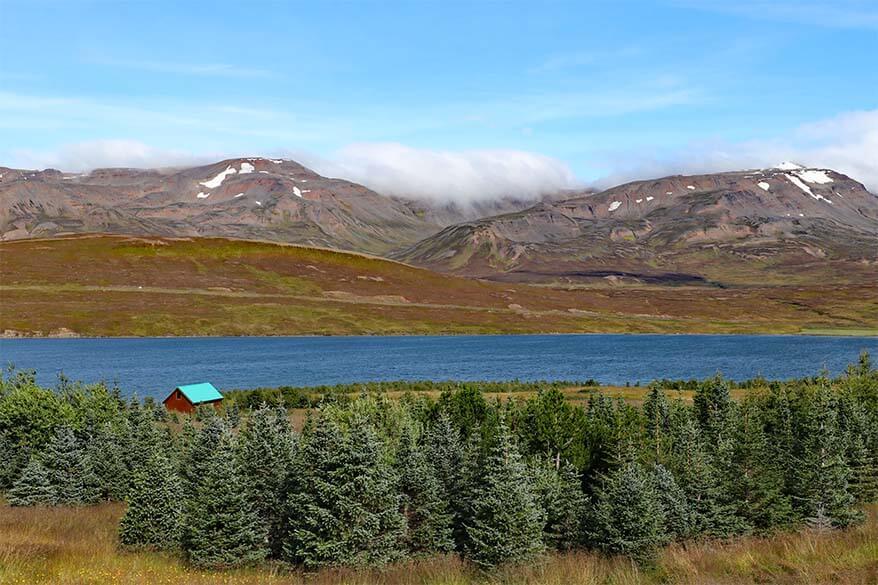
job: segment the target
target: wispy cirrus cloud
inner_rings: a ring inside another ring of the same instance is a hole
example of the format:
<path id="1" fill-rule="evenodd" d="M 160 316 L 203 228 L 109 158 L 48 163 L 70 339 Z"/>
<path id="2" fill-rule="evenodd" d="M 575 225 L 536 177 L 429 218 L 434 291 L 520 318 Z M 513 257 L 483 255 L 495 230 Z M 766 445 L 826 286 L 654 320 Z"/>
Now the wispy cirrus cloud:
<path id="1" fill-rule="evenodd" d="M 99 65 L 149 72 L 193 76 L 241 78 L 269 78 L 277 76 L 274 72 L 264 69 L 244 67 L 222 63 L 189 63 L 173 61 L 165 61 L 126 59 L 102 58 L 90 61 L 93 63 Z"/>

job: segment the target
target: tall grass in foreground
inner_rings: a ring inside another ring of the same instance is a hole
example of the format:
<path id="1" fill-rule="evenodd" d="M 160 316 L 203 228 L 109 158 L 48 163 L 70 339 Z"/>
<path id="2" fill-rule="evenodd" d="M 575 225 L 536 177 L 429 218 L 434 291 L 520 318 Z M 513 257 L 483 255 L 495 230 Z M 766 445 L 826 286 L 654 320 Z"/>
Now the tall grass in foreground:
<path id="1" fill-rule="evenodd" d="M 520 585 L 559 585 L 680 583 L 690 585 L 755 584 L 759 583 L 869 585 L 878 584 L 878 506 L 870 506 L 865 524 L 845 531 L 821 532 L 805 531 L 760 538 L 740 538 L 728 543 L 710 542 L 670 546 L 663 551 L 655 567 L 644 571 L 623 558 L 609 558 L 586 552 L 550 555 L 526 566 L 508 567 L 496 573 L 482 574 L 453 556 L 414 560 L 371 571 L 324 570 L 308 575 L 269 563 L 259 568 L 221 572 L 200 571 L 186 567 L 177 556 L 145 552 L 120 552 L 115 531 L 124 506 L 118 503 L 82 508 L 12 508 L 0 504 L 0 585 L 218 584 L 238 585 L 275 584 L 348 585 L 452 585 L 478 583 Z"/>

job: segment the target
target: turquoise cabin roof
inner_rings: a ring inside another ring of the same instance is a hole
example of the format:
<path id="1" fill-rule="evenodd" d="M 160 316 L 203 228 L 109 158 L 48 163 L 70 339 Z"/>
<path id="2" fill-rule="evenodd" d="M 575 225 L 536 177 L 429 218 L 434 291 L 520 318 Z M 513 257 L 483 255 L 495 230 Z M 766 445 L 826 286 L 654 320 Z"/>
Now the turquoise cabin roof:
<path id="1" fill-rule="evenodd" d="M 210 402 L 223 399 L 222 395 L 210 382 L 198 383 L 178 386 L 176 389 L 182 392 L 191 403 L 196 404 L 206 402 Z"/>

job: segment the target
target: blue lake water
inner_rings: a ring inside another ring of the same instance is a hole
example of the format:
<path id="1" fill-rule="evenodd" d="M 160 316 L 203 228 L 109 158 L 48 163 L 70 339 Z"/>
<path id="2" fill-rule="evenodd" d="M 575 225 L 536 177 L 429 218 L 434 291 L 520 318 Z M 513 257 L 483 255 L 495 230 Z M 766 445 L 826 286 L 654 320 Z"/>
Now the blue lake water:
<path id="1" fill-rule="evenodd" d="M 40 383 L 53 385 L 61 371 L 72 380 L 117 382 L 125 394 L 162 396 L 176 385 L 207 380 L 222 389 L 286 385 L 316 385 L 365 381 L 413 379 L 448 380 L 582 380 L 590 378 L 611 384 L 644 383 L 657 378 L 703 378 L 719 372 L 737 381 L 762 375 L 773 380 L 815 375 L 825 366 L 831 373 L 839 373 L 865 349 L 878 358 L 878 337 L 674 335 L 535 335 L 531 336 L 474 336 L 195 338 L 53 339 L 0 339 L 0 364 L 14 363 L 18 368 L 36 369 Z"/>

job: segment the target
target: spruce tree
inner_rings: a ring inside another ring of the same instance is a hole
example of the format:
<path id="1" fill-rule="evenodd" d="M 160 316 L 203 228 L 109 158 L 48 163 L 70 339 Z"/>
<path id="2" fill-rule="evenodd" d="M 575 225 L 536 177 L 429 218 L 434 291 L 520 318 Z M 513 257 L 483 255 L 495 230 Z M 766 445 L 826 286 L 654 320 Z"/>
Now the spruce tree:
<path id="1" fill-rule="evenodd" d="M 503 563 L 524 561 L 544 551 L 542 536 L 544 520 L 535 495 L 531 477 L 522 460 L 505 421 L 501 419 L 496 437 L 481 467 L 482 474 L 474 488 L 471 515 L 464 522 L 467 537 L 465 555 L 482 568 L 492 568 Z"/>
<path id="2" fill-rule="evenodd" d="M 181 545 L 185 557 L 190 564 L 202 567 L 226 568 L 251 564 L 262 560 L 268 555 L 267 528 L 256 512 L 242 481 L 234 451 L 233 438 L 230 432 L 223 430 L 212 451 L 200 467 L 201 475 L 190 478 L 192 493 L 187 495 L 184 512 Z M 200 438 L 202 445 L 206 437 L 212 436 L 206 426 Z"/>
<path id="3" fill-rule="evenodd" d="M 730 494 L 724 493 L 722 482 L 711 453 L 708 449 L 700 430 L 693 417 L 686 410 L 677 410 L 675 414 L 672 429 L 674 435 L 672 456 L 670 461 L 671 469 L 678 484 L 685 492 L 691 514 L 693 535 L 704 535 L 718 537 L 727 537 L 741 531 L 741 521 L 736 512 L 736 505 L 730 501 Z"/>
<path id="4" fill-rule="evenodd" d="M 91 435 L 86 447 L 86 455 L 89 465 L 96 477 L 100 500 L 123 501 L 128 493 L 130 482 L 129 470 L 126 465 L 124 437 L 115 432 L 112 426 L 108 422 L 95 430 Z"/>
<path id="5" fill-rule="evenodd" d="M 399 489 L 401 496 L 401 511 L 406 520 L 407 529 L 404 541 L 406 549 L 412 554 L 446 553 L 454 549 L 453 528 L 453 515 L 449 509 L 449 498 L 432 465 L 428 461 L 422 446 L 418 444 L 412 421 L 403 426 L 396 455 L 395 466 L 399 481 Z"/>
<path id="6" fill-rule="evenodd" d="M 99 482 L 90 465 L 84 449 L 71 428 L 63 426 L 58 428 L 57 432 L 46 448 L 41 457 L 47 470 L 50 483 L 55 492 L 56 504 L 61 505 L 82 505 L 94 503 L 100 498 Z"/>
<path id="7" fill-rule="evenodd" d="M 465 529 L 463 523 L 469 513 L 471 475 L 470 455 L 478 457 L 480 432 L 471 432 L 465 443 L 449 414 L 443 409 L 438 412 L 436 420 L 430 425 L 425 433 L 424 446 L 427 458 L 431 464 L 447 498 L 448 505 L 453 516 L 453 534 L 456 550 L 462 551 L 465 538 Z"/>
<path id="8" fill-rule="evenodd" d="M 799 433 L 801 440 L 795 471 L 796 485 L 793 502 L 801 517 L 812 526 L 820 528 L 843 528 L 862 520 L 864 514 L 855 507 L 855 499 L 849 488 L 850 469 L 844 455 L 844 444 L 838 424 L 837 405 L 829 389 L 821 385 L 807 405 L 802 415 L 802 426 Z"/>
<path id="9" fill-rule="evenodd" d="M 155 448 L 143 467 L 135 471 L 127 499 L 128 506 L 120 522 L 119 531 L 120 542 L 125 546 L 161 549 L 175 549 L 179 544 L 181 534 L 183 493 L 177 471 L 161 449 Z"/>
<path id="10" fill-rule="evenodd" d="M 629 459 L 603 477 L 595 493 L 594 505 L 588 518 L 588 532 L 591 544 L 608 553 L 625 555 L 640 562 L 648 562 L 654 559 L 658 549 L 668 538 L 665 528 L 665 515 L 654 483 L 648 472 L 629 455 Z"/>
<path id="11" fill-rule="evenodd" d="M 659 385 L 654 383 L 650 386 L 650 390 L 643 404 L 643 412 L 645 419 L 646 434 L 648 442 L 648 449 L 652 460 L 657 463 L 666 461 L 670 447 L 670 439 L 669 434 L 671 415 L 671 407 L 663 390 Z"/>
<path id="12" fill-rule="evenodd" d="M 878 428 L 878 419 L 871 420 L 863 403 L 852 394 L 848 393 L 841 396 L 839 402 L 839 427 L 845 446 L 845 457 L 850 469 L 849 485 L 851 493 L 859 503 L 868 503 L 878 500 L 878 443 L 875 439 Z"/>
<path id="13" fill-rule="evenodd" d="M 237 459 L 243 482 L 260 518 L 269 529 L 269 540 L 272 546 L 272 555 L 276 557 L 280 554 L 284 496 L 283 491 L 288 473 L 293 462 L 295 447 L 295 439 L 284 409 L 280 408 L 270 408 L 264 405 L 252 412 L 238 438 L 237 445 Z"/>
<path id="14" fill-rule="evenodd" d="M 381 565 L 399 558 L 403 555 L 402 545 L 405 529 L 405 520 L 400 512 L 400 498 L 396 491 L 397 479 L 383 452 L 383 445 L 370 424 L 360 417 L 354 417 L 347 435 L 336 421 L 324 414 L 313 427 L 305 427 L 292 471 L 289 475 L 283 548 L 285 558 L 308 568 L 338 565 L 358 566 Z"/>
<path id="15" fill-rule="evenodd" d="M 7 501 L 12 506 L 50 506 L 58 504 L 56 491 L 50 480 L 49 473 L 38 457 L 32 457 L 20 476 L 13 484 L 7 495 Z"/>
<path id="16" fill-rule="evenodd" d="M 681 541 L 690 537 L 694 530 L 692 516 L 687 497 L 684 491 L 678 484 L 672 473 L 661 464 L 654 464 L 651 468 L 651 479 L 654 485 L 660 506 L 664 516 L 664 530 L 669 541 Z"/>
<path id="17" fill-rule="evenodd" d="M 553 549 L 562 551 L 571 549 L 581 544 L 584 540 L 583 529 L 583 519 L 586 509 L 587 500 L 581 488 L 581 479 L 574 466 L 567 462 L 562 463 L 560 469 L 556 469 L 554 460 L 541 460 L 534 463 L 532 469 L 534 476 L 534 490 L 544 518 L 543 539 L 546 545 Z"/>
<path id="18" fill-rule="evenodd" d="M 747 401 L 740 407 L 734 440 L 734 453 L 728 480 L 733 502 L 737 502 L 737 515 L 743 519 L 747 527 L 761 532 L 790 525 L 794 519 L 791 503 L 786 493 L 782 468 L 775 457 L 764 428 L 760 411 L 754 401 Z"/>

